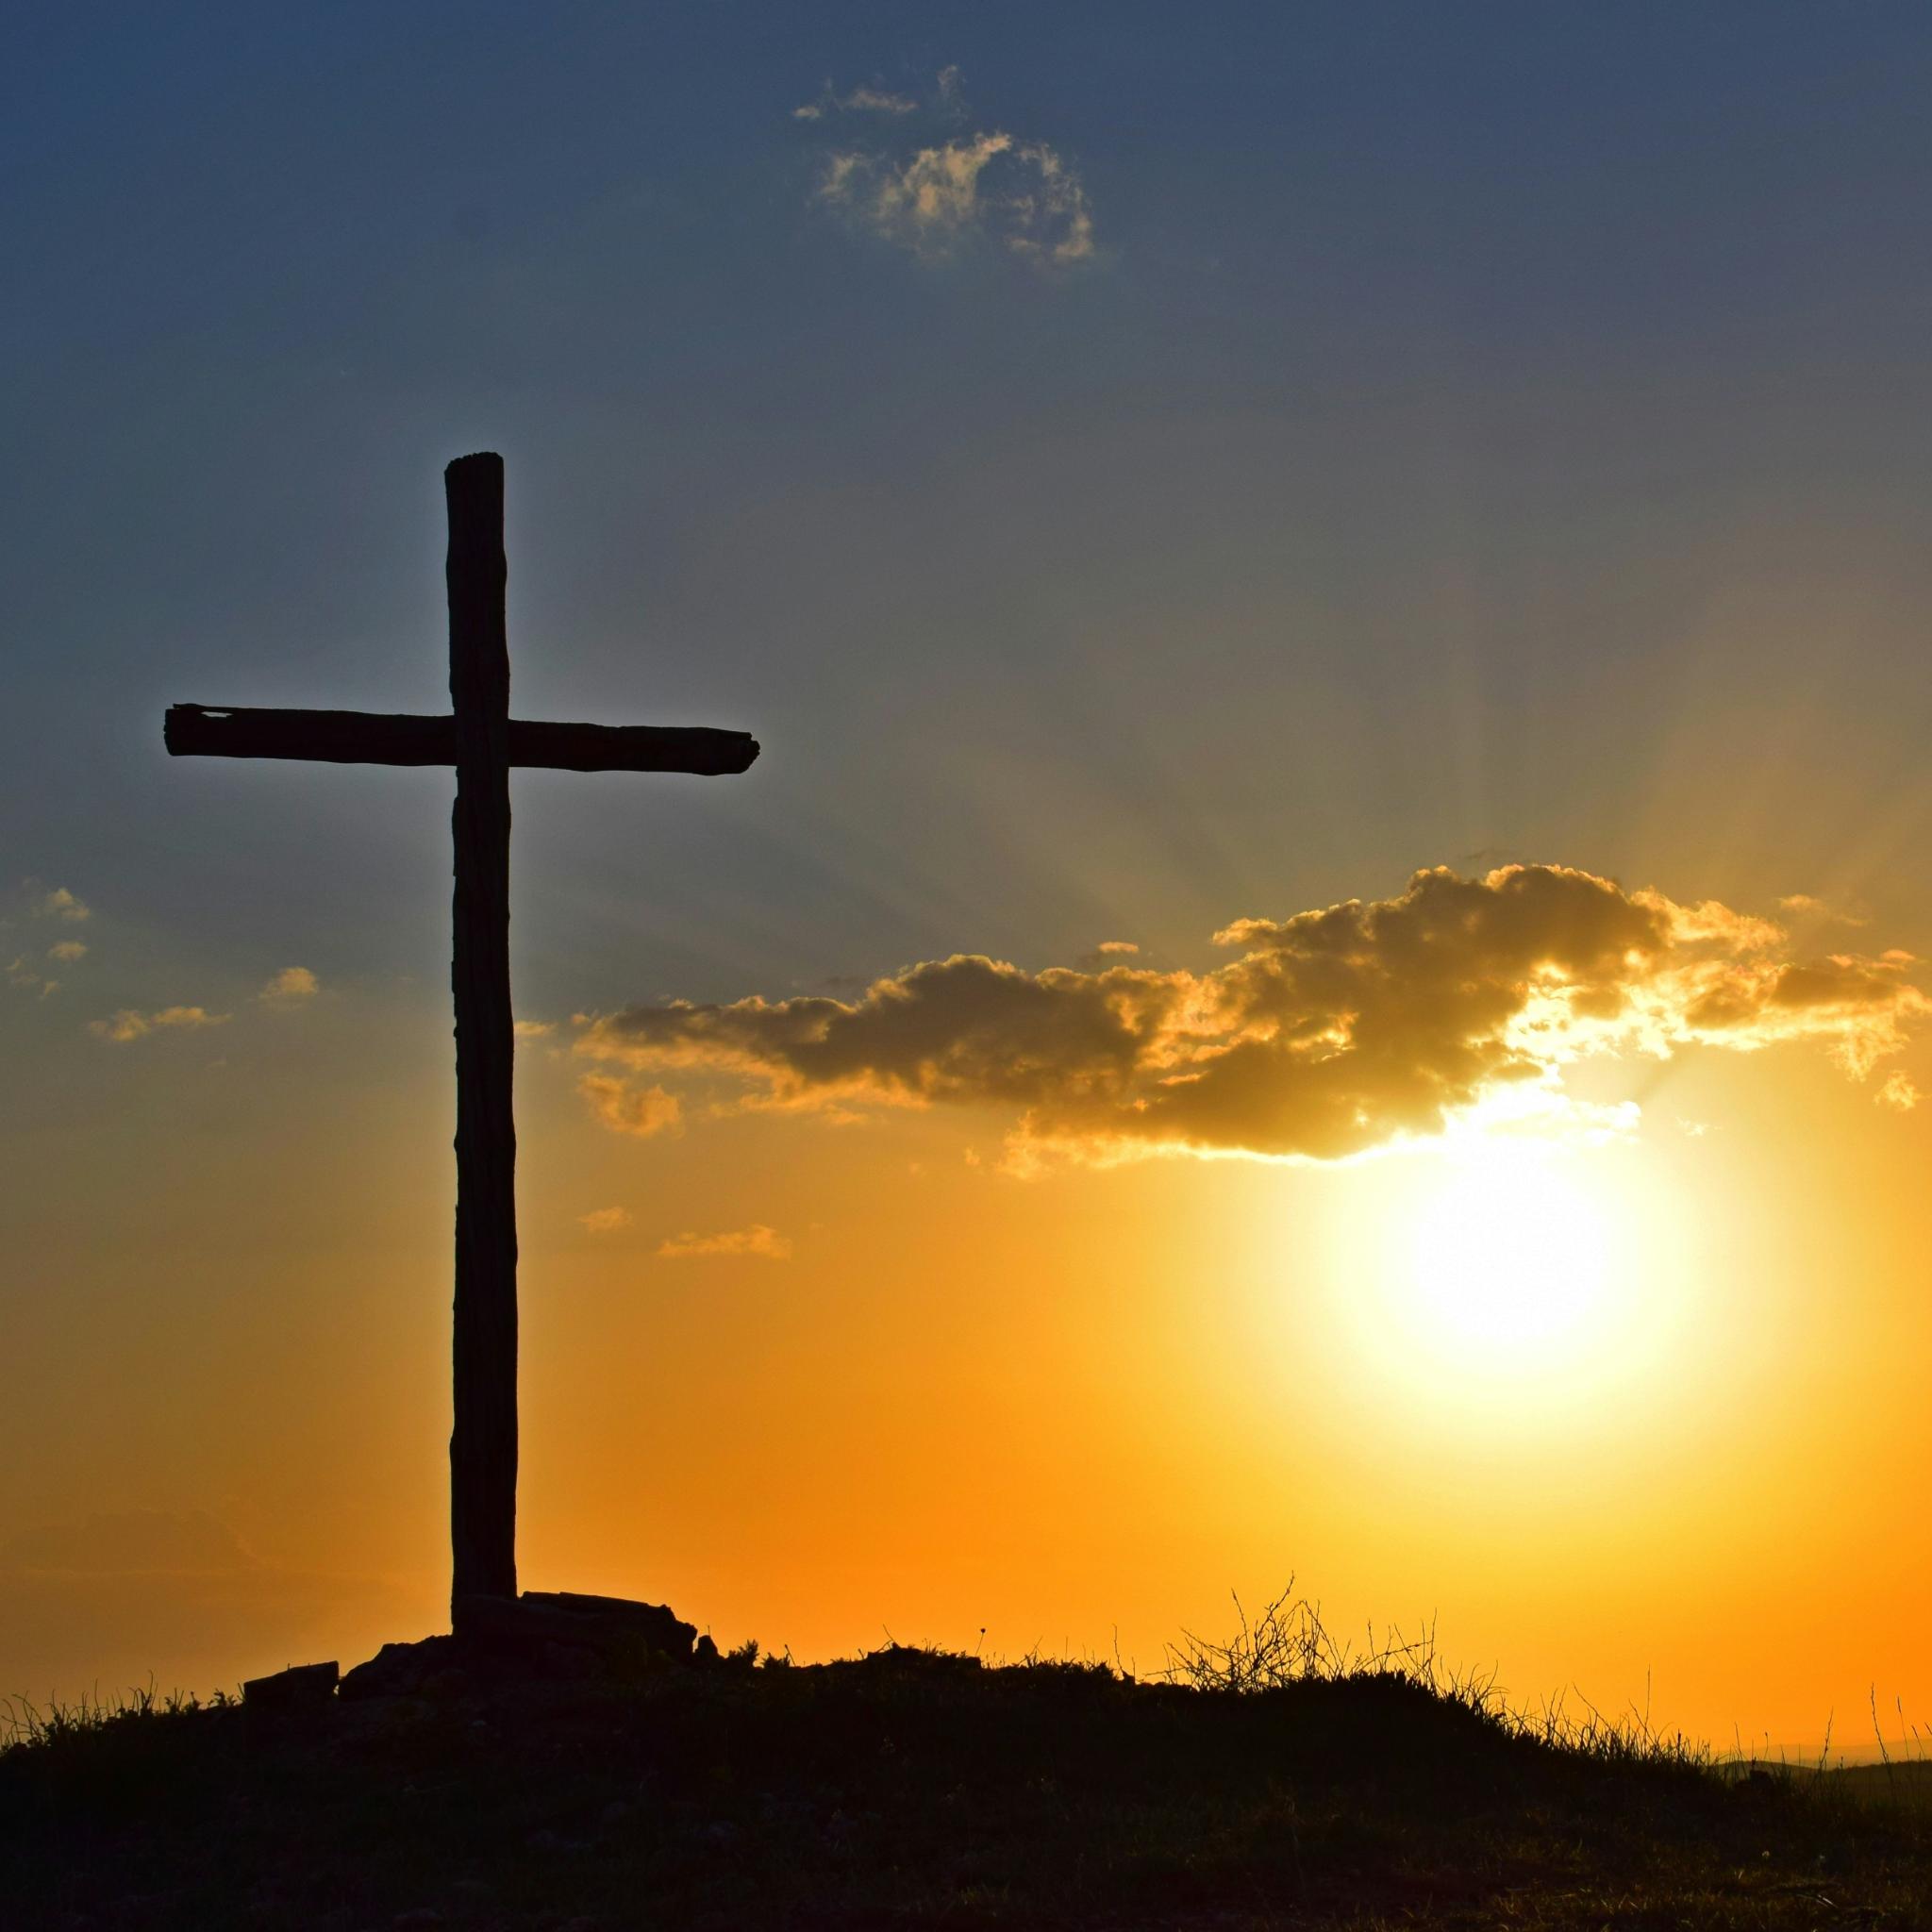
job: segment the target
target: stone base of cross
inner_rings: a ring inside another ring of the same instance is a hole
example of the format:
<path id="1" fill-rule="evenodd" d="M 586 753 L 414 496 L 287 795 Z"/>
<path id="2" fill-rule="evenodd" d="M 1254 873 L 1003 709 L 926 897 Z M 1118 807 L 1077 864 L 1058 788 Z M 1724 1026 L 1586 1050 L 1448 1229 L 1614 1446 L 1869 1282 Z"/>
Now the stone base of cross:
<path id="1" fill-rule="evenodd" d="M 504 464 L 497 454 L 462 457 L 446 467 L 451 713 L 439 715 L 384 715 L 349 711 L 170 707 L 163 728 L 169 753 L 186 755 L 455 767 L 453 987 L 458 1100 L 453 1432 L 450 1445 L 453 1623 L 482 1600 L 516 1598 L 515 1499 L 518 1460 L 515 1141 L 512 1108 L 513 1030 L 508 962 L 509 768 L 519 766 L 721 775 L 746 772 L 760 751 L 749 733 L 716 729 L 561 724 L 510 718 L 503 538 Z"/>

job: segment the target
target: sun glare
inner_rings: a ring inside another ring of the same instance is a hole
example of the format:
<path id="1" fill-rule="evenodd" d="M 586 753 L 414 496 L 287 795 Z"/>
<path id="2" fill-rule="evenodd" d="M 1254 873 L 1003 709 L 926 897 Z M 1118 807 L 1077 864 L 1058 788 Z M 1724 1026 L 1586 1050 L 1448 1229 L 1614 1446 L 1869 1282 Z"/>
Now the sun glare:
<path id="1" fill-rule="evenodd" d="M 1366 1396 L 1378 1386 L 1398 1404 L 1383 1420 L 1400 1415 L 1431 1431 L 1447 1420 L 1459 1432 L 1489 1435 L 1531 1429 L 1550 1441 L 1607 1426 L 1667 1384 L 1666 1364 L 1690 1311 L 1690 1252 L 1670 1176 L 1634 1141 L 1597 1144 L 1473 1122 L 1436 1143 L 1359 1167 L 1351 1177 L 1353 1199 L 1330 1259 L 1339 1307 Z"/>
<path id="2" fill-rule="evenodd" d="M 1565 1356 L 1588 1338 L 1608 1290 L 1614 1228 L 1603 1203 L 1560 1166 L 1554 1152 L 1528 1141 L 1487 1138 L 1451 1155 L 1439 1180 L 1418 1201 L 1408 1232 L 1407 1258 L 1414 1313 L 1440 1351 L 1513 1368 Z"/>

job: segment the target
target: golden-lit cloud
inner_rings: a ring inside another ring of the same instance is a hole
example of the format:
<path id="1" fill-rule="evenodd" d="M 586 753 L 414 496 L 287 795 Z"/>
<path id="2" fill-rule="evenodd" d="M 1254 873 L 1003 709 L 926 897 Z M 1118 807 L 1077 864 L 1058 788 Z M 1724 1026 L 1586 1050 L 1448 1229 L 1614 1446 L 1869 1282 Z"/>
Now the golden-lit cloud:
<path id="1" fill-rule="evenodd" d="M 60 982 L 44 972 L 42 959 L 63 964 L 75 964 L 87 955 L 90 947 L 77 938 L 67 938 L 14 955 L 4 969 L 8 986 L 44 999 L 58 991 Z M 30 921 L 47 920 L 68 924 L 81 924 L 92 918 L 92 909 L 66 887 L 45 889 L 37 878 L 23 879 L 12 907 Z M 0 928 L 17 925 L 17 918 L 0 918 Z"/>
<path id="2" fill-rule="evenodd" d="M 589 1103 L 597 1120 L 614 1131 L 643 1138 L 678 1128 L 681 1117 L 680 1099 L 658 1086 L 634 1090 L 622 1078 L 588 1073 L 578 1081 L 578 1091 Z"/>
<path id="3" fill-rule="evenodd" d="M 45 977 L 25 956 L 18 956 L 9 962 L 6 970 L 8 985 L 23 991 L 36 992 L 43 998 L 57 991 L 59 981 Z"/>
<path id="4" fill-rule="evenodd" d="M 1793 918 L 1814 922 L 1829 922 L 1850 926 L 1863 926 L 1871 923 L 1868 917 L 1835 906 L 1817 895 L 1806 893 L 1792 893 L 1777 900 L 1778 908 Z"/>
<path id="5" fill-rule="evenodd" d="M 1875 1102 L 1902 1113 L 1910 1111 L 1917 1108 L 1923 1096 L 1913 1080 L 1903 1070 L 1893 1070 L 1880 1085 L 1873 1096 Z"/>
<path id="6" fill-rule="evenodd" d="M 145 1013 L 130 1008 L 121 1009 L 108 1019 L 91 1022 L 89 1030 L 97 1037 L 123 1043 L 140 1039 L 158 1030 L 195 1030 L 225 1024 L 231 1015 L 211 1013 L 200 1006 L 175 1006 Z"/>
<path id="7" fill-rule="evenodd" d="M 781 1262 L 792 1258 L 792 1243 L 789 1238 L 759 1223 L 742 1229 L 708 1235 L 687 1232 L 662 1241 L 656 1252 L 659 1258 L 677 1259 L 723 1257 L 747 1257 Z"/>
<path id="8" fill-rule="evenodd" d="M 258 995 L 259 1001 L 270 1006 L 288 1007 L 298 1005 L 314 997 L 319 990 L 318 978 L 311 970 L 301 966 L 291 966 L 282 969 L 266 983 Z"/>
<path id="9" fill-rule="evenodd" d="M 872 141 L 839 147 L 823 156 L 816 198 L 879 238 L 930 258 L 950 255 L 970 239 L 981 239 L 1045 265 L 1073 265 L 1091 258 L 1095 246 L 1091 206 L 1077 171 L 1052 145 L 995 129 L 958 134 L 916 133 L 907 126 L 921 104 L 907 95 L 864 87 L 838 96 L 829 84 L 818 99 L 792 110 L 795 119 L 811 123 L 858 111 L 883 117 L 899 129 L 880 127 Z M 958 69 L 948 66 L 939 75 L 934 111 L 955 121 L 962 111 Z"/>
<path id="10" fill-rule="evenodd" d="M 52 889 L 42 895 L 34 908 L 37 916 L 53 918 L 71 923 L 86 922 L 92 915 L 91 908 L 65 887 Z"/>
<path id="11" fill-rule="evenodd" d="M 1209 973 L 1158 972 L 1132 963 L 1034 972 L 973 954 L 917 964 L 880 980 L 853 1001 L 819 996 L 639 1007 L 584 1021 L 575 1051 L 598 1062 L 729 1081 L 742 1107 L 846 1109 L 871 1104 L 1005 1108 L 1021 1159 L 1054 1151 L 1093 1160 L 1159 1153 L 1336 1160 L 1435 1133 L 1478 1108 L 1615 1125 L 1632 1113 L 1585 1110 L 1562 1092 L 1564 1069 L 1595 1056 L 1669 1056 L 1691 1044 L 1748 1052 L 1789 1041 L 1823 1045 L 1853 1077 L 1867 1078 L 1931 1009 L 1904 952 L 1794 957 L 1783 927 L 1712 901 L 1685 904 L 1559 865 L 1509 865 L 1473 878 L 1441 868 L 1417 873 L 1400 896 L 1228 924 L 1214 939 L 1238 956 Z"/>
<path id="12" fill-rule="evenodd" d="M 577 1218 L 581 1225 L 591 1234 L 618 1232 L 629 1227 L 633 1223 L 629 1210 L 620 1206 L 613 1206 L 593 1210 Z"/>
<path id="13" fill-rule="evenodd" d="M 555 1023 L 546 1021 L 517 1020 L 513 1024 L 513 1031 L 516 1038 L 542 1038 L 554 1032 Z"/>

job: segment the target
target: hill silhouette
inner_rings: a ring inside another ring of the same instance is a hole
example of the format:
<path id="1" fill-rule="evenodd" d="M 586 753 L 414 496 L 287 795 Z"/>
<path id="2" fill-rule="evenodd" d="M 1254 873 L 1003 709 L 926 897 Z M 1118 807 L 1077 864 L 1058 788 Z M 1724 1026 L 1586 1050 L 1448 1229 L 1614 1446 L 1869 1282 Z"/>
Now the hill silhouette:
<path id="1" fill-rule="evenodd" d="M 1932 1892 L 1932 1813 L 1892 1802 L 1926 1767 L 1899 1767 L 1862 1795 L 1827 1779 L 1713 1766 L 1694 1748 L 1630 1727 L 1513 1717 L 1479 1686 L 1448 1684 L 1414 1647 L 1351 1662 L 1277 1607 L 1230 1645 L 1183 1644 L 1166 1681 L 1138 1681 L 1105 1664 L 1033 1659 L 1008 1664 L 896 1644 L 862 1657 L 808 1667 L 743 1651 L 675 1662 L 641 1648 L 588 1675 L 403 1657 L 357 1693 L 52 1715 L 0 1755 L 0 1848 L 8 1923 L 35 1927 L 510 1928 L 1018 1926 L 1257 1928 L 1298 1925 L 1759 1926 L 1923 1923 Z"/>

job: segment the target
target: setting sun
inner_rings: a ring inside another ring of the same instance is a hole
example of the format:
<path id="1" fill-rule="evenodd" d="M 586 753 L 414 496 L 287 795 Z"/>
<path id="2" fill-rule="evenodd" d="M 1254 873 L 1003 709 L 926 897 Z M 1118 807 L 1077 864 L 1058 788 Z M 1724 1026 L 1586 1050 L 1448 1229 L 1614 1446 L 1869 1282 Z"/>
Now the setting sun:
<path id="1" fill-rule="evenodd" d="M 1317 1252 L 1331 1281 L 1337 1373 L 1362 1424 L 1398 1435 L 1430 1455 L 1505 1441 L 1531 1458 L 1507 1476 L 1507 1487 L 1527 1493 L 1644 1414 L 1681 1399 L 1686 1388 L 1686 1341 L 1705 1315 L 1707 1299 L 1696 1267 L 1695 1216 L 1672 1162 L 1655 1136 L 1633 1132 L 1595 1141 L 1480 1122 L 1481 1109 L 1439 1139 L 1348 1165 L 1324 1190 L 1334 1200 Z"/>
<path id="2" fill-rule="evenodd" d="M 1438 1178 L 1424 1189 L 1410 1213 L 1407 1257 L 1415 1313 L 1432 1346 L 1464 1372 L 1516 1371 L 1565 1362 L 1600 1341 L 1605 1302 L 1629 1260 L 1619 1239 L 1619 1205 L 1600 1198 L 1551 1148 L 1522 1138 L 1473 1138 L 1451 1144 Z"/>

